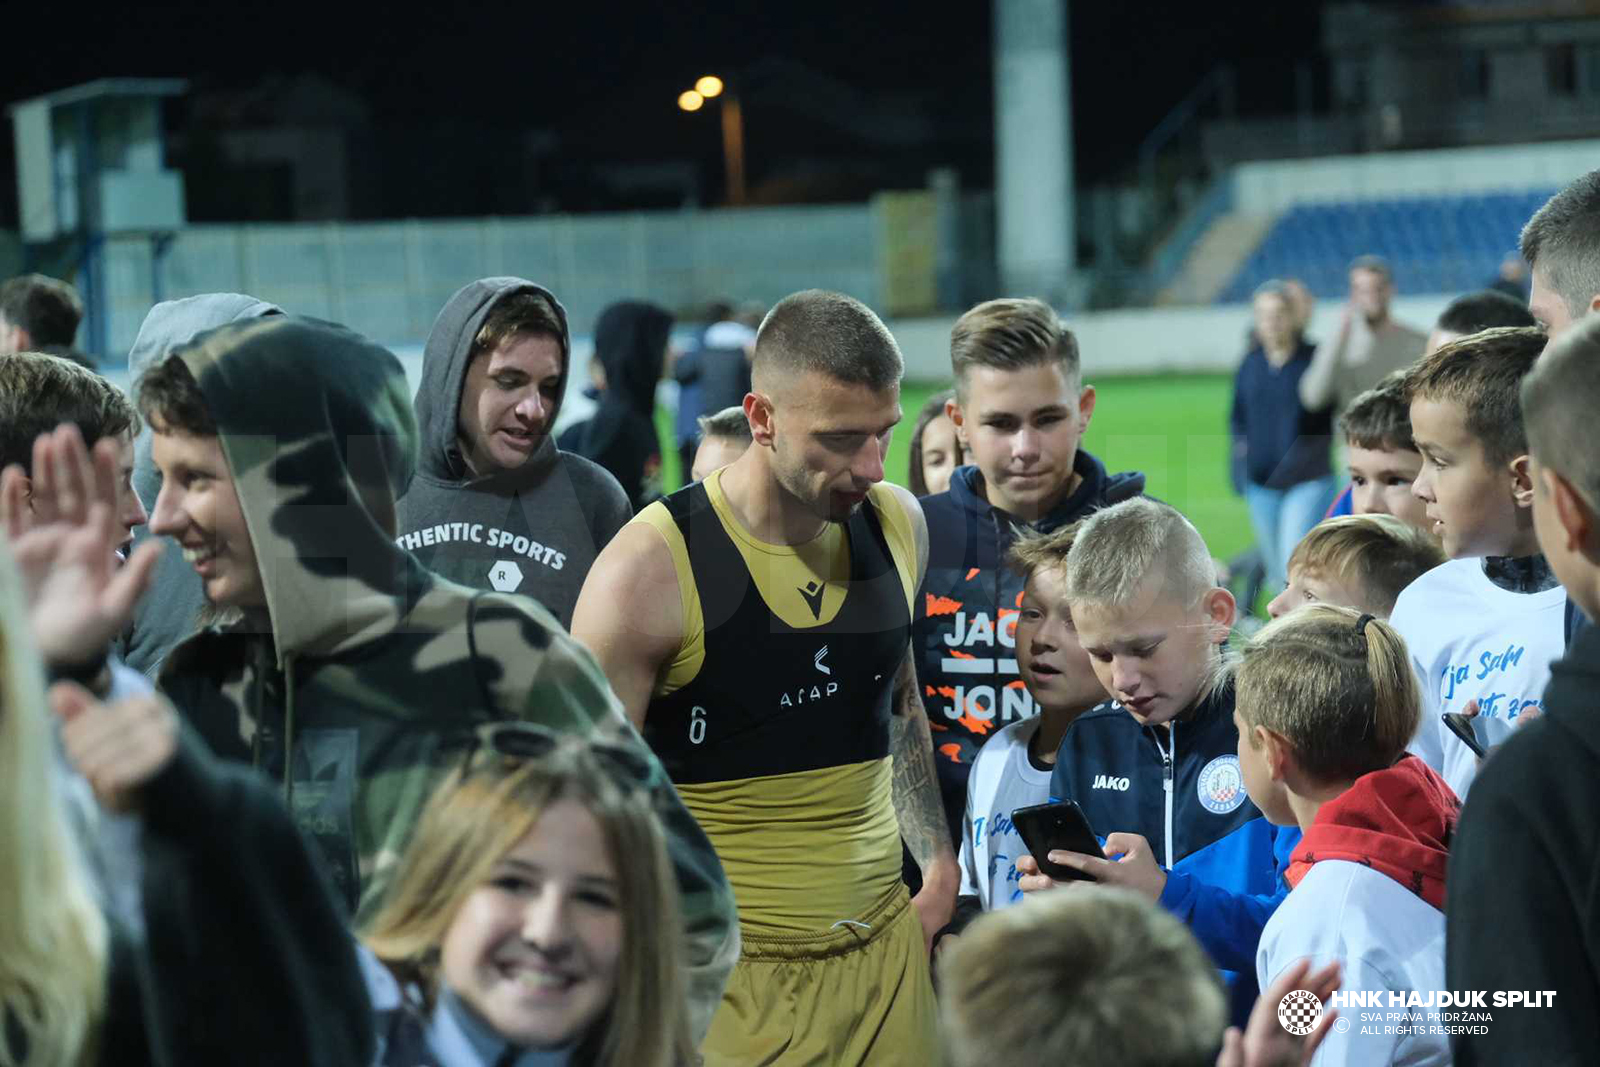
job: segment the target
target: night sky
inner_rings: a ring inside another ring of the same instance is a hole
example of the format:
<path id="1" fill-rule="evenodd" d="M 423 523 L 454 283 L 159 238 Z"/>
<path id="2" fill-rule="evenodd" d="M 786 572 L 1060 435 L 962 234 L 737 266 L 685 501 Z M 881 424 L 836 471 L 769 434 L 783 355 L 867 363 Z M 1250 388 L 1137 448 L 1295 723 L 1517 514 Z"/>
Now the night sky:
<path id="1" fill-rule="evenodd" d="M 271 75 L 318 72 L 366 99 L 376 123 L 397 127 L 471 121 L 501 128 L 547 131 L 568 157 L 645 162 L 688 157 L 720 176 L 720 140 L 715 118 L 678 113 L 673 100 L 701 73 L 713 71 L 744 79 L 752 180 L 808 154 L 819 159 L 894 156 L 907 150 L 891 138 L 875 147 L 869 131 L 875 113 L 919 119 L 899 132 L 927 143 L 915 163 L 954 165 L 970 187 L 992 182 L 992 31 L 989 4 L 974 1 L 945 6 L 868 0 L 686 5 L 591 3 L 439 6 L 431 16 L 408 7 L 311 20 L 303 10 L 264 5 L 128 6 L 92 11 L 70 4 L 14 4 L 8 11 L 9 62 L 0 65 L 0 95 L 8 102 L 104 76 L 177 76 L 192 79 L 197 89 L 243 90 Z M 1112 181 L 1130 168 L 1140 139 L 1217 63 L 1240 68 L 1240 111 L 1251 115 L 1292 111 L 1294 63 L 1318 56 L 1319 5 L 1311 3 L 1209 4 L 1076 2 L 1072 6 L 1072 63 L 1078 181 Z M 866 121 L 835 122 L 845 107 Z M 4 183 L 13 182 L 7 143 Z"/>

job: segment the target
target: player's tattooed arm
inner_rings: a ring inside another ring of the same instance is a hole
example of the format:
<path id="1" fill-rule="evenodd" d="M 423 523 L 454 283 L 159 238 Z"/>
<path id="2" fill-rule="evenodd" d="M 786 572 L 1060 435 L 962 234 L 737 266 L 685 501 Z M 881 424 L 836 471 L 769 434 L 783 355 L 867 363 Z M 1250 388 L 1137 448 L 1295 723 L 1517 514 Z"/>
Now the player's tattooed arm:
<path id="1" fill-rule="evenodd" d="M 893 797 L 901 832 L 909 850 L 923 872 L 925 884 L 933 874 L 946 875 L 956 872 L 954 852 L 950 842 L 937 779 L 930 727 L 918 690 L 914 664 L 909 648 L 896 679 L 891 727 L 891 750 L 893 757 Z"/>

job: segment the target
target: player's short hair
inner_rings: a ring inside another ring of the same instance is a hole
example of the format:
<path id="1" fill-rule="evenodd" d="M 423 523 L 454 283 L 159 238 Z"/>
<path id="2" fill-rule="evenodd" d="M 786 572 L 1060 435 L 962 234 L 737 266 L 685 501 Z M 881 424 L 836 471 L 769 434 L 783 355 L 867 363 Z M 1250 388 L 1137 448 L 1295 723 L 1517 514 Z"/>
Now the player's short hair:
<path id="1" fill-rule="evenodd" d="M 1418 399 L 1452 402 L 1461 408 L 1467 431 L 1481 443 L 1490 463 L 1505 463 L 1527 452 L 1528 446 L 1519 400 L 1521 381 L 1532 368 L 1548 341 L 1543 331 L 1530 327 L 1499 327 L 1478 332 L 1444 345 L 1409 368 L 1403 385 L 1408 404 Z"/>
<path id="2" fill-rule="evenodd" d="M 1577 178 L 1553 196 L 1530 218 L 1520 234 L 1520 252 L 1532 268 L 1539 270 L 1562 300 L 1571 316 L 1577 318 L 1586 314 L 1595 295 L 1600 294 L 1600 168 Z"/>
<path id="3" fill-rule="evenodd" d="M 1003 371 L 1014 371 L 1049 363 L 1059 364 L 1068 381 L 1075 384 L 1081 380 L 1080 354 L 1077 339 L 1048 304 L 1033 298 L 1001 298 L 980 303 L 963 314 L 953 326 L 951 336 L 951 362 L 957 395 L 964 399 L 968 370 L 980 366 Z"/>
<path id="4" fill-rule="evenodd" d="M 702 437 L 722 437 L 748 442 L 752 441 L 752 434 L 747 417 L 741 405 L 732 405 L 713 414 L 698 416 L 697 421 Z"/>
<path id="5" fill-rule="evenodd" d="M 84 311 L 82 300 L 74 287 L 65 282 L 39 274 L 26 274 L 9 279 L 0 285 L 0 317 L 13 326 L 20 327 L 28 332 L 32 348 L 57 347 L 70 348 L 80 325 Z"/>
<path id="6" fill-rule="evenodd" d="M 1436 328 L 1453 334 L 1469 335 L 1491 327 L 1532 327 L 1537 323 L 1525 303 L 1498 290 L 1486 289 L 1459 296 L 1449 303 L 1436 321 Z"/>
<path id="7" fill-rule="evenodd" d="M 20 352 L 0 356 L 0 469 L 16 462 L 30 475 L 34 439 L 66 422 L 75 425 L 90 448 L 102 438 L 138 434 L 140 419 L 133 405 L 123 393 L 107 379 L 69 359 L 37 352 Z"/>
<path id="8" fill-rule="evenodd" d="M 1338 581 L 1357 590 L 1363 601 L 1363 610 L 1388 618 L 1401 591 L 1423 574 L 1447 561 L 1441 544 L 1429 534 L 1390 514 L 1343 515 L 1322 521 L 1300 540 L 1286 564 L 1290 576 L 1301 574 Z"/>
<path id="9" fill-rule="evenodd" d="M 1590 508 L 1600 512 L 1600 452 L 1596 451 L 1592 421 L 1600 403 L 1600 317 L 1585 318 L 1550 347 L 1520 384 L 1520 404 L 1530 449 L 1540 464 L 1562 474 L 1582 496 Z"/>
<path id="10" fill-rule="evenodd" d="M 899 385 L 905 367 L 896 341 L 878 316 L 863 303 L 842 293 L 813 289 L 795 293 L 779 301 L 768 313 L 758 329 L 751 376 L 769 381 L 772 375 L 816 372 L 843 384 L 864 386 L 878 393 Z"/>
<path id="11" fill-rule="evenodd" d="M 1357 395 L 1339 417 L 1338 424 L 1348 446 L 1370 450 L 1417 451 L 1410 424 L 1409 405 L 1404 389 L 1406 372 L 1403 368 L 1385 376 L 1377 385 Z"/>
<path id="12" fill-rule="evenodd" d="M 1020 904 L 980 915 L 939 959 L 941 1013 L 951 1067 L 976 1067 L 1002 1063 L 1079 1064 L 1104 1063 L 1135 1067 L 1199 1067 L 1213 1063 L 1227 1020 L 1226 996 L 1216 968 L 1187 927 L 1156 904 L 1126 889 L 1087 884 L 1027 898 Z"/>

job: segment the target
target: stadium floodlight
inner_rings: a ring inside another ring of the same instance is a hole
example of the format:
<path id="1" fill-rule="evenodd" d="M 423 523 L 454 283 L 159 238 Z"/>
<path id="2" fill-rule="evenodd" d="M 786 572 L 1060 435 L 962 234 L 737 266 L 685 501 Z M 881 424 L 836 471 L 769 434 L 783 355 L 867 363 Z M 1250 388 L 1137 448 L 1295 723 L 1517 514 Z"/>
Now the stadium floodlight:
<path id="1" fill-rule="evenodd" d="M 695 90 L 704 98 L 708 99 L 716 97 L 723 92 L 724 84 L 720 78 L 712 75 L 707 75 L 698 79 L 695 85 Z"/>
<path id="2" fill-rule="evenodd" d="M 700 110 L 704 106 L 705 98 L 700 92 L 691 89 L 680 94 L 677 101 L 680 108 L 688 113 Z"/>

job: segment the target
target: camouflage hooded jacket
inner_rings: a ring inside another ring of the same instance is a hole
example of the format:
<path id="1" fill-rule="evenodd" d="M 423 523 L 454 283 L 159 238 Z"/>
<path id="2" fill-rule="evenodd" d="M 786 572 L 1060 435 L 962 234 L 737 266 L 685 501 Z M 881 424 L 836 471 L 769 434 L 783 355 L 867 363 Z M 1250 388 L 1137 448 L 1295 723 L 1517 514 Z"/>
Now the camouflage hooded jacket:
<path id="1" fill-rule="evenodd" d="M 173 351 L 193 373 L 216 425 L 262 575 L 268 609 L 232 626 L 201 632 L 173 650 L 159 681 L 192 727 L 219 755 L 252 763 L 278 783 L 296 822 L 319 847 L 328 874 L 361 918 L 370 916 L 437 779 L 463 759 L 480 724 L 505 717 L 535 721 L 558 731 L 608 737 L 650 752 L 629 725 L 593 658 L 531 599 L 461 587 L 434 575 L 394 543 L 395 502 L 412 476 L 418 444 L 402 366 L 390 352 L 341 327 L 285 315 L 223 326 Z M 654 794 L 679 880 L 691 971 L 691 1014 L 702 1033 L 739 951 L 733 897 L 713 849 L 657 764 Z"/>

